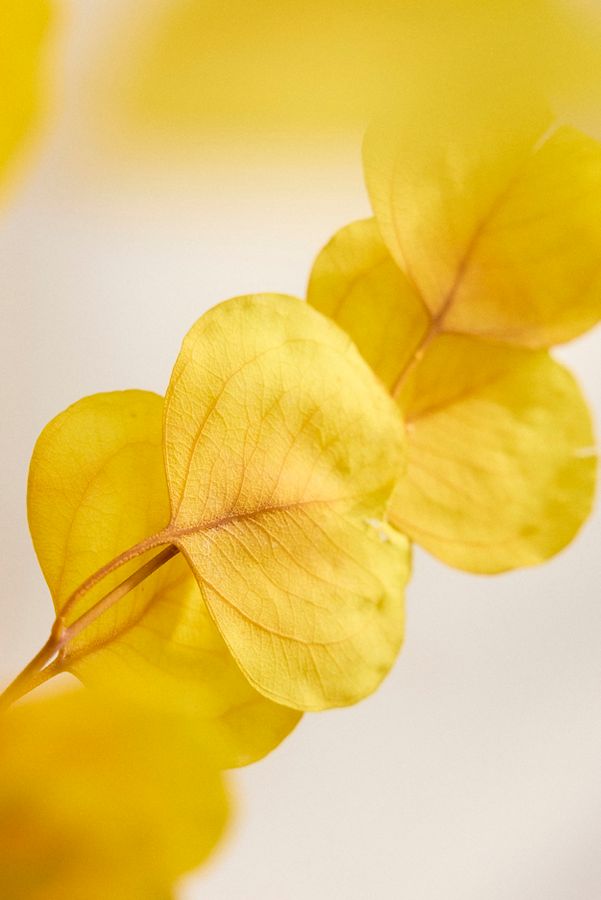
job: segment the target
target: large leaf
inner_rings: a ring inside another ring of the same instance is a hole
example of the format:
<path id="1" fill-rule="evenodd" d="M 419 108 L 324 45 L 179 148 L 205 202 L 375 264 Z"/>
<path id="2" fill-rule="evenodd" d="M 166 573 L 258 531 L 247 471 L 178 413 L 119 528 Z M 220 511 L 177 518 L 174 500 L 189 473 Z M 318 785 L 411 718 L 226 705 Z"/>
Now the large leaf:
<path id="1" fill-rule="evenodd" d="M 432 317 L 431 331 L 462 332 L 537 348 L 568 340 L 590 328 L 601 317 L 601 216 L 601 144 L 569 127 L 554 128 L 544 109 L 531 101 L 521 103 L 499 90 L 489 97 L 474 89 L 474 97 L 449 96 L 442 90 L 426 104 L 421 97 L 397 107 L 394 114 L 368 131 L 364 153 L 366 178 L 374 211 L 388 248 L 422 298 Z"/>
<path id="2" fill-rule="evenodd" d="M 445 562 L 471 571 L 494 572 L 543 561 L 566 545 L 590 513 L 595 481 L 594 441 L 588 409 L 573 378 L 544 353 L 462 336 L 436 336 L 428 331 L 428 317 L 414 289 L 390 256 L 372 220 L 344 227 L 318 256 L 309 285 L 308 301 L 337 320 L 348 332 L 384 383 L 397 393 L 407 425 L 408 468 L 395 493 L 390 512 L 390 521 Z"/>
<path id="3" fill-rule="evenodd" d="M 151 556 L 154 550 L 118 569 L 65 610 L 65 602 L 82 581 L 118 554 L 165 526 L 170 517 L 162 451 L 162 398 L 149 392 L 128 391 L 95 395 L 79 401 L 50 422 L 39 437 L 31 460 L 28 496 L 29 522 L 36 551 L 57 611 L 68 626 Z M 78 676 L 88 685 L 111 691 L 117 688 L 210 722 L 227 766 L 254 761 L 276 746 L 298 721 L 298 714 L 268 701 L 253 689 L 236 665 L 210 617 L 188 565 L 181 556 L 170 561 L 115 604 L 66 646 L 62 667 Z"/>
<path id="4" fill-rule="evenodd" d="M 175 880 L 204 861 L 221 837 L 228 814 L 228 805 L 221 777 L 206 750 L 202 735 L 184 728 L 184 721 L 115 702 L 100 704 L 87 692 L 80 691 L 27 704 L 0 717 L 0 895 L 11 900 L 103 900 L 108 897 L 120 900 L 169 900 Z"/>
<path id="5" fill-rule="evenodd" d="M 0 0 L 0 182 L 4 180 L 4 170 L 29 131 L 36 115 L 41 93 L 41 52 L 50 16 L 50 3 L 46 0 L 29 0 L 25 3 L 20 0 Z"/>
<path id="6" fill-rule="evenodd" d="M 165 418 L 165 458 L 173 518 L 164 536 L 181 548 L 193 567 L 209 609 L 240 666 L 257 689 L 273 699 L 301 709 L 318 709 L 355 702 L 376 688 L 394 661 L 403 635 L 403 592 L 409 569 L 407 541 L 380 524 L 402 466 L 402 424 L 393 403 L 342 331 L 302 302 L 273 294 L 232 299 L 202 316 L 186 337 L 167 392 Z"/>

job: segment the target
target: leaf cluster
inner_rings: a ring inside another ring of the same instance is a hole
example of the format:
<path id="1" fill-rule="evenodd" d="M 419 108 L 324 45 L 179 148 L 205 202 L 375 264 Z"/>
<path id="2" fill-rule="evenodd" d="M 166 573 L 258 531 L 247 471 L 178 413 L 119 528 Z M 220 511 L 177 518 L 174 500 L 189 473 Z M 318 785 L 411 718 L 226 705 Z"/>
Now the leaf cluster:
<path id="1" fill-rule="evenodd" d="M 204 314 L 186 335 L 164 398 L 141 389 L 99 394 L 79 400 L 46 426 L 35 445 L 28 478 L 28 516 L 33 542 L 57 615 L 49 641 L 4 694 L 5 706 L 58 673 L 72 673 L 88 688 L 12 710 L 0 719 L 0 856 L 3 892 L 14 898 L 171 896 L 175 879 L 204 860 L 221 837 L 229 811 L 221 770 L 259 760 L 289 735 L 303 713 L 356 703 L 377 689 L 397 658 L 404 636 L 404 602 L 413 540 L 453 566 L 486 574 L 542 562 L 570 542 L 591 509 L 595 476 L 594 441 L 588 408 L 573 377 L 549 355 L 549 348 L 589 330 L 601 317 L 601 145 L 573 129 L 558 126 L 529 94 L 485 106 L 476 91 L 470 101 L 442 94 L 427 109 L 406 100 L 368 131 L 363 156 L 374 218 L 345 226 L 319 254 L 311 274 L 307 302 L 274 293 L 233 298 Z"/>

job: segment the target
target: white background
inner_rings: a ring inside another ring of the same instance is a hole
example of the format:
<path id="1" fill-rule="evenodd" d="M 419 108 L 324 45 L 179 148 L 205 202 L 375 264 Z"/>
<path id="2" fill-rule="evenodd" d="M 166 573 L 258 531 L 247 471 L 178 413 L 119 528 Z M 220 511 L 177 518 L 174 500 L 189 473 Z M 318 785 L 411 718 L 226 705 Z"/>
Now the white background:
<path id="1" fill-rule="evenodd" d="M 597 900 L 601 895 L 601 723 L 600 519 L 597 515 L 571 547 L 545 567 L 493 578 L 469 576 L 450 570 L 418 551 L 408 597 L 407 644 L 392 674 L 375 696 L 352 709 L 306 716 L 295 733 L 265 761 L 233 776 L 239 811 L 227 841 L 208 868 L 185 884 L 182 898 L 212 900 L 367 900 Z M 0 524 L 2 539 L 0 674 L 8 679 L 45 640 L 51 617 L 51 603 L 31 549 L 25 518 L 26 473 L 32 445 L 45 422 L 71 402 L 94 391 L 136 387 L 164 391 L 183 333 L 207 307 L 236 294 L 270 290 L 302 295 L 313 255 L 339 226 L 370 213 L 361 181 L 358 142 L 349 142 L 335 157 L 270 166 L 245 165 L 243 152 L 182 174 L 159 167 L 140 176 L 94 154 L 72 136 L 77 74 L 91 30 L 91 5 L 82 3 L 66 33 L 69 82 L 39 145 L 0 219 L 0 282 L 3 327 L 0 336 L 0 407 L 1 413 Z M 588 336 L 558 352 L 578 374 L 598 414 L 601 409 L 600 334 Z"/>

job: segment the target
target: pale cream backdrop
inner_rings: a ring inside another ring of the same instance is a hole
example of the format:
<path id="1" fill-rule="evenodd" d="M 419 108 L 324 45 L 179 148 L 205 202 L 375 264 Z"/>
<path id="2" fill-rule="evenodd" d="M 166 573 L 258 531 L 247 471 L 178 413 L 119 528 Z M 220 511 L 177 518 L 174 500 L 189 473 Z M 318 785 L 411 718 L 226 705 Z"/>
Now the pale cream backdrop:
<path id="1" fill-rule="evenodd" d="M 233 776 L 239 809 L 229 837 L 210 866 L 182 886 L 182 900 L 484 900 L 597 900 L 601 895 L 601 601 L 601 521 L 597 514 L 570 548 L 545 567 L 493 578 L 468 576 L 442 566 L 418 550 L 409 594 L 406 646 L 392 674 L 376 695 L 353 709 L 306 716 L 297 731 L 265 761 Z M 0 523 L 2 534 L 0 673 L 6 679 L 41 645 L 51 621 L 51 603 L 31 548 L 24 512 L 28 459 L 38 432 L 52 416 L 83 394 L 132 386 L 163 391 L 185 330 L 211 305 L 236 294 L 270 290 L 302 295 L 314 253 L 340 225 L 369 213 L 360 173 L 358 141 L 346 140 L 330 155 L 300 153 L 275 166 L 247 160 L 243 145 L 207 149 L 205 164 L 176 171 L 154 163 L 122 166 L 73 129 L 85 105 L 85 66 L 114 4 L 81 1 L 65 24 L 56 110 L 0 220 L 0 284 L 2 309 L 0 403 L 1 416 Z M 599 418 L 601 410 L 601 333 L 571 343 L 558 354 L 577 371 Z"/>

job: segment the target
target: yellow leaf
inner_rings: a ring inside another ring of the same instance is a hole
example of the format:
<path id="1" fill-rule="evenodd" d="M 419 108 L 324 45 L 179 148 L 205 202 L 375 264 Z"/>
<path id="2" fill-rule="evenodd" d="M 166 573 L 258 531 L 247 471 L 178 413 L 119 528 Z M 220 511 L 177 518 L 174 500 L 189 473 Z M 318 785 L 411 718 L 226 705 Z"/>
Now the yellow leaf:
<path id="1" fill-rule="evenodd" d="M 449 334 L 432 341 L 421 363 L 409 375 L 400 398 L 409 434 L 407 475 L 396 488 L 390 512 L 390 521 L 446 563 L 476 572 L 491 573 L 539 563 L 563 548 L 572 539 L 591 511 L 596 465 L 592 428 L 588 409 L 574 378 L 544 351 L 532 351 Z"/>
<path id="2" fill-rule="evenodd" d="M 398 107 L 394 117 L 368 131 L 365 146 L 365 173 L 374 211 L 389 250 L 421 296 L 432 317 L 431 330 L 471 334 L 537 348 L 569 340 L 590 328 L 601 318 L 601 216 L 601 144 L 569 127 L 554 128 L 547 112 L 530 97 L 518 99 L 500 87 L 489 97 L 486 87 L 469 98 L 440 91 L 438 97 L 414 97 Z"/>
<path id="3" fill-rule="evenodd" d="M 162 449 L 163 398 L 149 392 L 126 391 L 95 395 L 79 401 L 50 422 L 39 437 L 31 460 L 28 494 L 28 514 L 34 545 L 57 611 L 68 626 L 148 559 L 149 553 L 110 574 L 86 594 L 65 608 L 68 598 L 85 579 L 124 550 L 164 527 L 170 517 Z M 296 724 L 299 714 L 268 701 L 251 687 L 233 660 L 210 617 L 188 565 L 182 557 L 172 559 L 107 610 L 66 646 L 62 667 L 89 685 L 111 692 L 116 689 L 209 721 L 222 748 L 224 765 L 240 765 L 256 760 L 275 747 Z"/>
<path id="4" fill-rule="evenodd" d="M 397 83 L 414 91 L 429 74 L 440 85 L 459 73 L 470 86 L 477 85 L 484 69 L 497 84 L 511 81 L 542 86 L 570 101 L 599 98 L 600 42 L 595 16 L 585 14 L 582 3 L 547 0 L 370 0 L 329 0 L 326 8 L 322 0 L 265 0 L 252 6 L 245 0 L 159 0 L 115 17 L 115 31 L 99 55 L 95 80 L 101 94 L 91 106 L 106 135 L 107 119 L 138 139 L 137 152 L 147 152 L 153 141 L 162 137 L 162 155 L 178 150 L 194 155 L 222 141 L 231 143 L 244 135 L 244 164 L 248 165 L 249 145 L 258 139 L 262 146 L 261 160 L 287 137 L 297 162 L 299 144 L 307 143 L 313 156 L 321 138 L 337 142 L 356 137 L 382 96 L 389 96 Z M 211 140 L 198 140 L 198 134 L 211 134 Z M 104 116 L 96 115 L 101 100 Z"/>
<path id="5" fill-rule="evenodd" d="M 543 561 L 569 543 L 590 512 L 595 483 L 594 439 L 588 410 L 576 382 L 544 353 L 459 335 L 434 336 L 420 300 L 399 268 L 396 274 L 373 222 L 358 222 L 340 231 L 318 257 L 310 280 L 308 300 L 341 324 L 389 388 L 397 395 L 407 426 L 408 467 L 394 494 L 388 518 L 402 531 L 447 563 L 470 571 L 495 572 Z"/>
<path id="6" fill-rule="evenodd" d="M 102 900 L 109 897 L 119 900 L 166 900 L 172 896 L 172 882 L 204 861 L 222 836 L 229 809 L 221 776 L 207 751 L 201 735 L 185 729 L 181 720 L 123 705 L 111 698 L 110 704 L 93 701 L 90 694 L 81 690 L 24 705 L 0 717 L 0 894 L 10 900 Z"/>
<path id="7" fill-rule="evenodd" d="M 208 607 L 239 665 L 258 690 L 275 700 L 300 709 L 318 709 L 355 702 L 374 690 L 392 665 L 401 643 L 403 630 L 403 592 L 409 569 L 407 542 L 380 523 L 402 466 L 402 426 L 394 405 L 343 332 L 301 301 L 275 295 L 258 295 L 222 303 L 199 320 L 186 337 L 168 389 L 165 414 L 165 460 L 173 517 L 164 535 L 182 550 L 194 569 Z"/>
<path id="8" fill-rule="evenodd" d="M 43 41 L 46 35 L 50 17 L 50 3 L 45 0 L 29 0 L 25 3 L 20 0 L 0 0 L 0 172 L 3 181 L 5 169 L 28 132 L 38 109 L 40 90 L 40 64 Z"/>
<path id="9" fill-rule="evenodd" d="M 364 357 L 388 388 L 392 388 L 411 360 L 414 350 L 427 330 L 430 319 L 419 295 L 390 255 L 381 237 L 375 219 L 357 221 L 340 230 L 319 254 L 312 270 L 307 297 L 308 302 L 322 313 L 334 319 L 351 337 Z"/>

